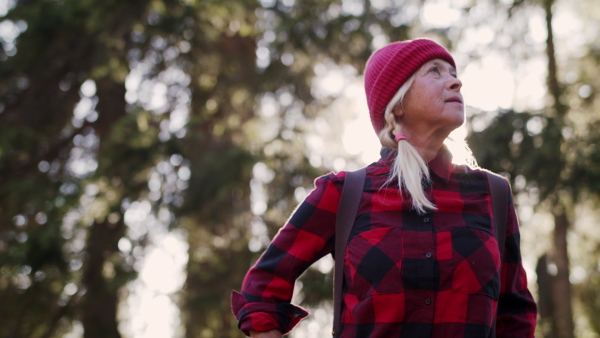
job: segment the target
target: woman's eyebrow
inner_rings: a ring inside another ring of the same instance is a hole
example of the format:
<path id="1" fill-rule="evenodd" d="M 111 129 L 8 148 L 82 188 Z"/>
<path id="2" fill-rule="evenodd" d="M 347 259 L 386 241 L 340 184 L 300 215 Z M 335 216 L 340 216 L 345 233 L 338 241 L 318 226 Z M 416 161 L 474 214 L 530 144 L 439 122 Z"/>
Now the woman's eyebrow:
<path id="1" fill-rule="evenodd" d="M 449 65 L 446 65 L 446 64 L 439 61 L 434 61 L 433 64 L 439 67 L 444 68 L 448 68 L 449 72 L 452 73 L 456 74 L 456 70 L 453 66 Z"/>

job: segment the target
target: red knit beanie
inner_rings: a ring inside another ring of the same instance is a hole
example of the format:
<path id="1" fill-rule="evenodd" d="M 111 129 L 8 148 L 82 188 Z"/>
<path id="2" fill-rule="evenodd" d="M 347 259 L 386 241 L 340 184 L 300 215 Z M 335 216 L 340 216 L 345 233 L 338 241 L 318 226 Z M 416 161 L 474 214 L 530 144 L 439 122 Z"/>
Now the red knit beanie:
<path id="1" fill-rule="evenodd" d="M 452 57 L 447 50 L 432 40 L 426 39 L 409 40 L 394 42 L 374 52 L 367 62 L 364 75 L 366 96 L 372 125 L 378 135 L 385 125 L 384 118 L 385 109 L 390 101 L 407 79 L 425 63 L 432 59 L 439 58 L 448 62 L 455 68 L 455 63 Z"/>

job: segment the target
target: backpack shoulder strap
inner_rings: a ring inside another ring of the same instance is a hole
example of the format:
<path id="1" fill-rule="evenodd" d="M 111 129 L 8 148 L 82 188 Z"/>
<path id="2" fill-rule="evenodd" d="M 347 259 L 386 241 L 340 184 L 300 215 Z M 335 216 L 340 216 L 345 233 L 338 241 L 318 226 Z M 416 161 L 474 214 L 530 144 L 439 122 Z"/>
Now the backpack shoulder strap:
<path id="1" fill-rule="evenodd" d="M 334 256 L 335 260 L 334 269 L 334 286 L 333 290 L 334 296 L 334 318 L 332 335 L 335 337 L 339 332 L 341 311 L 344 259 L 346 246 L 354 221 L 356 217 L 363 189 L 366 176 L 366 168 L 361 169 L 353 172 L 347 172 L 336 217 L 335 248 Z"/>
<path id="2" fill-rule="evenodd" d="M 486 172 L 488 179 L 490 191 L 494 224 L 500 255 L 501 264 L 499 273 L 501 274 L 502 260 L 503 260 L 505 243 L 507 218 L 508 204 L 509 186 L 504 178 L 496 174 L 490 172 Z M 496 318 L 494 320 L 490 334 L 490 337 L 495 338 L 496 336 Z"/>
<path id="3" fill-rule="evenodd" d="M 496 232 L 496 237 L 499 247 L 501 259 L 502 259 L 504 252 L 504 247 L 506 231 L 508 200 L 509 189 L 506 180 L 502 177 L 491 172 L 487 172 L 491 198 L 494 223 L 494 225 Z"/>

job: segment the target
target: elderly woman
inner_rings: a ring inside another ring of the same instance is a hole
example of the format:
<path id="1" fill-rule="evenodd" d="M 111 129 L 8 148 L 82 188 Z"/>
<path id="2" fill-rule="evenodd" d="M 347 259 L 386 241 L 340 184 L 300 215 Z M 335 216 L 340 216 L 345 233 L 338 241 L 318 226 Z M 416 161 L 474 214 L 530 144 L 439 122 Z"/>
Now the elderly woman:
<path id="1" fill-rule="evenodd" d="M 372 124 L 383 146 L 381 159 L 367 167 L 358 210 L 345 250 L 340 326 L 337 337 L 533 337 L 536 323 L 536 306 L 528 288 L 520 253 L 518 221 L 510 195 L 508 199 L 505 243 L 502 258 L 496 238 L 488 178 L 484 170 L 453 164 L 450 153 L 443 143 L 450 133 L 464 122 L 464 104 L 453 58 L 443 47 L 427 38 L 392 43 L 373 53 L 366 66 L 365 87 Z M 241 293 L 233 292 L 232 308 L 239 321 L 240 330 L 254 337 L 279 337 L 288 332 L 307 314 L 305 310 L 290 303 L 295 281 L 310 265 L 325 255 L 333 252 L 336 215 L 347 172 L 317 178 L 315 188 L 301 204 L 246 276 Z"/>

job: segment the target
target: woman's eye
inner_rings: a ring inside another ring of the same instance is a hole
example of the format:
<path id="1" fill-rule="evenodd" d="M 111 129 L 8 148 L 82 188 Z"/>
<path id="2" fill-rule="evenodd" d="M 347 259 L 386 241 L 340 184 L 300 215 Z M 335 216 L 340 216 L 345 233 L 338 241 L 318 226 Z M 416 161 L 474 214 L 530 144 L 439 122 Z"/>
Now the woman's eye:
<path id="1" fill-rule="evenodd" d="M 430 70 L 430 72 L 434 72 L 439 74 L 440 72 L 439 67 L 435 66 L 437 67 L 432 67 Z"/>

